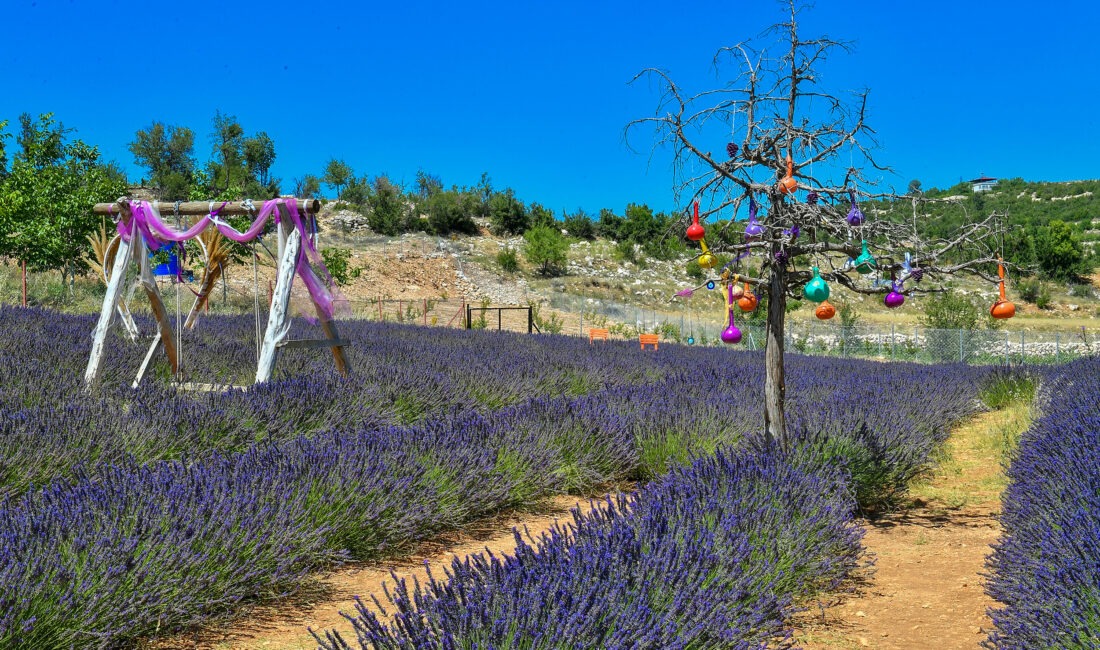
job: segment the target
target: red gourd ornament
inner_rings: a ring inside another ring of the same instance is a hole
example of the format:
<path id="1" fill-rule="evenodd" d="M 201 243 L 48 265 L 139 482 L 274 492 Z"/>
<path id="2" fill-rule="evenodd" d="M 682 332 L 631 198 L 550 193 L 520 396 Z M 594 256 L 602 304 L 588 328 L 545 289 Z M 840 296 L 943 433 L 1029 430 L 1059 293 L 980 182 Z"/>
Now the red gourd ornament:
<path id="1" fill-rule="evenodd" d="M 821 303 L 815 310 L 815 316 L 821 320 L 829 320 L 835 315 L 836 311 L 834 306 L 826 300 Z"/>
<path id="2" fill-rule="evenodd" d="M 686 235 L 687 239 L 694 241 L 699 241 L 703 239 L 705 235 L 705 230 L 699 222 L 699 205 L 698 201 L 694 201 L 694 208 L 693 223 L 687 228 Z"/>

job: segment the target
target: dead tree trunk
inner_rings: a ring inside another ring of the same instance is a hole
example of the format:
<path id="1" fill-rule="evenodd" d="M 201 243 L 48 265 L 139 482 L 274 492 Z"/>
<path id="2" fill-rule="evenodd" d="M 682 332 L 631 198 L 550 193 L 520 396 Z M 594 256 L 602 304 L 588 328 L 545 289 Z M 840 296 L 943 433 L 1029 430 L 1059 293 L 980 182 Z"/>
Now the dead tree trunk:
<path id="1" fill-rule="evenodd" d="M 772 264 L 768 287 L 768 308 L 766 330 L 765 365 L 766 372 L 764 389 L 765 395 L 765 441 L 771 445 L 777 445 L 782 449 L 789 449 L 784 409 L 785 399 L 784 358 L 784 336 L 786 305 L 786 269 L 784 264 Z M 773 255 L 780 250 L 776 244 L 773 248 Z"/>

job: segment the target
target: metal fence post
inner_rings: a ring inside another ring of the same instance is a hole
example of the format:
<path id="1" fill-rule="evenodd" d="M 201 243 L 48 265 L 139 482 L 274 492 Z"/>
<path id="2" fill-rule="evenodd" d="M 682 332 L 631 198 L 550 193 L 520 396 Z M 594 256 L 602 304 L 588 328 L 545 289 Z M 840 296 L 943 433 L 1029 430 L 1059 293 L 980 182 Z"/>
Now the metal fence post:
<path id="1" fill-rule="evenodd" d="M 895 325 L 891 322 L 891 341 L 890 354 L 892 360 L 895 356 Z"/>
<path id="2" fill-rule="evenodd" d="M 964 338 L 963 330 L 958 330 L 959 337 L 959 362 L 965 362 L 964 353 Z"/>
<path id="3" fill-rule="evenodd" d="M 1055 336 L 1056 352 L 1056 358 L 1060 358 L 1061 353 L 1060 348 L 1060 333 L 1056 332 Z"/>
<path id="4" fill-rule="evenodd" d="M 1004 348 L 1005 364 L 1009 365 L 1010 362 L 1009 357 L 1009 334 L 1006 330 L 1005 335 Z"/>
<path id="5" fill-rule="evenodd" d="M 1020 335 L 1021 341 L 1020 346 L 1021 364 L 1026 363 L 1026 355 L 1025 336 L 1025 332 L 1021 329 Z"/>

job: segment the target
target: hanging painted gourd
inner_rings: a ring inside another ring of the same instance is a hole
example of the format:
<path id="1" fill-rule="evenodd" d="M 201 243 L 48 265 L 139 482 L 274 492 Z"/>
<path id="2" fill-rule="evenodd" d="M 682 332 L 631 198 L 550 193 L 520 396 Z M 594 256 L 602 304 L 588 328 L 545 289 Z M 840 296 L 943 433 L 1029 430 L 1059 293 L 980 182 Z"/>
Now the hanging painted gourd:
<path id="1" fill-rule="evenodd" d="M 758 300 L 755 294 L 751 292 L 750 285 L 746 282 L 744 286 L 744 295 L 736 302 L 741 310 L 746 313 L 754 311 L 758 305 Z"/>
<path id="2" fill-rule="evenodd" d="M 1015 314 L 1015 305 L 1006 299 L 1005 289 L 1003 260 L 999 260 L 998 273 L 1000 278 L 999 287 L 999 299 L 991 306 L 990 313 L 993 318 L 1002 319 L 1012 318 Z"/>
<path id="3" fill-rule="evenodd" d="M 726 147 L 726 151 L 729 157 L 733 158 L 737 155 L 738 147 L 737 143 L 729 142 Z"/>
<path id="4" fill-rule="evenodd" d="M 884 304 L 887 308 L 894 309 L 900 307 L 905 302 L 905 297 L 899 290 L 900 288 L 897 282 L 892 283 L 892 290 L 884 297 Z"/>
<path id="5" fill-rule="evenodd" d="M 687 228 L 686 235 L 687 239 L 694 241 L 701 241 L 705 235 L 705 230 L 699 223 L 699 201 L 694 201 L 694 208 L 693 223 Z"/>
<path id="6" fill-rule="evenodd" d="M 834 306 L 826 300 L 821 303 L 815 310 L 815 316 L 821 320 L 829 320 L 835 315 L 836 311 Z"/>
<path id="7" fill-rule="evenodd" d="M 698 263 L 701 268 L 710 269 L 718 265 L 719 261 L 717 257 L 710 252 L 706 244 L 705 240 L 701 239 L 699 241 L 703 252 L 698 259 Z"/>
<path id="8" fill-rule="evenodd" d="M 846 217 L 847 223 L 851 226 L 858 226 L 862 224 L 864 220 L 864 216 L 856 202 L 855 196 L 853 191 L 849 191 L 850 203 L 850 209 Z"/>
<path id="9" fill-rule="evenodd" d="M 792 194 L 797 190 L 798 184 L 793 175 L 793 162 L 789 153 L 786 159 L 786 174 L 779 182 L 778 189 L 781 194 L 787 195 Z"/>
<path id="10" fill-rule="evenodd" d="M 862 244 L 862 251 L 853 261 L 856 271 L 860 274 L 868 274 L 874 271 L 877 267 L 877 262 L 873 256 L 869 251 L 867 241 L 863 239 Z"/>
<path id="11" fill-rule="evenodd" d="M 818 267 L 813 267 L 813 278 L 804 286 L 804 295 L 806 299 L 816 303 L 820 303 L 824 301 L 829 297 L 830 291 L 828 284 L 820 275 Z"/>
<path id="12" fill-rule="evenodd" d="M 749 204 L 749 220 L 745 229 L 745 235 L 746 239 L 753 239 L 762 236 L 764 232 L 764 228 L 757 220 L 757 206 L 753 198 L 750 195 Z"/>
<path id="13" fill-rule="evenodd" d="M 722 331 L 720 337 L 723 342 L 729 344 L 735 344 L 740 342 L 742 338 L 742 333 L 736 326 L 734 321 L 733 298 L 733 285 L 731 283 L 728 287 L 727 301 L 728 321 L 728 327 Z"/>

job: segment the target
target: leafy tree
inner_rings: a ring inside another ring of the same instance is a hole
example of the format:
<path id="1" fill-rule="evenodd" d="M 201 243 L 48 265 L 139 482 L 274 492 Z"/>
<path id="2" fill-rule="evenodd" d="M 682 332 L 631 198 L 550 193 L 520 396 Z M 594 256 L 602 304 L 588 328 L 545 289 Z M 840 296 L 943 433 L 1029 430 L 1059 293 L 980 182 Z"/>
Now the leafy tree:
<path id="1" fill-rule="evenodd" d="M 34 120 L 21 118 L 20 144 L 22 149 L 0 187 L 0 254 L 25 261 L 31 270 L 60 270 L 64 281 L 71 282 L 75 275 L 86 269 L 84 258 L 88 235 L 100 228 L 100 221 L 89 216 L 90 208 L 94 203 L 114 199 L 125 191 L 125 178 L 119 176 L 116 166 L 101 164 L 98 150 L 79 140 L 67 141 L 67 131 L 47 113 Z"/>
<path id="2" fill-rule="evenodd" d="M 244 161 L 250 175 L 262 185 L 268 185 L 270 178 L 270 169 L 276 158 L 275 146 L 273 141 L 266 132 L 261 131 L 253 137 L 244 139 L 243 144 L 243 153 Z"/>
<path id="3" fill-rule="evenodd" d="M 516 198 L 513 190 L 509 188 L 502 192 L 495 192 L 489 200 L 489 218 L 494 231 L 498 234 L 523 234 L 530 225 L 530 221 L 528 211 L 522 202 Z"/>
<path id="4" fill-rule="evenodd" d="M 1086 273 L 1086 260 L 1083 248 L 1070 226 L 1061 220 L 1053 220 L 1046 227 L 1037 229 L 1034 238 L 1035 257 L 1041 271 L 1048 276 L 1061 280 L 1072 280 Z"/>
<path id="5" fill-rule="evenodd" d="M 7 162 L 6 145 L 5 140 L 10 136 L 5 132 L 8 122 L 7 120 L 0 120 L 0 182 L 7 174 Z"/>
<path id="6" fill-rule="evenodd" d="M 210 164 L 213 193 L 223 193 L 236 188 L 229 198 L 235 198 L 242 192 L 246 174 L 243 151 L 244 143 L 244 130 L 235 116 L 222 114 L 219 109 L 215 114 L 213 121 L 214 130 L 211 136 L 213 159 Z"/>
<path id="7" fill-rule="evenodd" d="M 543 226 L 530 229 L 524 234 L 525 244 L 525 255 L 528 261 L 535 266 L 540 274 L 548 276 L 559 275 L 564 271 L 567 260 L 568 243 L 557 229 Z"/>
<path id="8" fill-rule="evenodd" d="M 580 239 L 593 240 L 596 238 L 596 225 L 593 221 L 590 216 L 585 213 L 583 209 L 578 209 L 575 213 L 565 216 L 562 225 L 569 235 Z"/>
<path id="9" fill-rule="evenodd" d="M 908 187 L 908 195 L 920 195 L 922 185 L 921 181 L 917 179 L 914 179 L 909 182 Z"/>
<path id="10" fill-rule="evenodd" d="M 441 180 L 438 176 L 430 174 L 421 169 L 417 172 L 416 177 L 417 197 L 421 200 L 426 200 L 435 194 L 443 190 L 443 185 Z"/>
<path id="11" fill-rule="evenodd" d="M 369 200 L 371 192 L 371 186 L 370 181 L 367 176 L 358 177 L 352 176 L 348 183 L 338 195 L 339 199 L 353 205 L 359 206 L 363 206 L 367 204 Z"/>
<path id="12" fill-rule="evenodd" d="M 624 231 L 625 218 L 614 213 L 611 209 L 603 208 L 600 212 L 596 229 L 599 236 L 608 239 L 619 240 L 625 238 L 625 229 Z"/>
<path id="13" fill-rule="evenodd" d="M 939 239 L 924 238 L 910 220 L 849 215 L 849 199 L 865 193 L 868 181 L 844 153 L 860 156 L 860 165 L 881 168 L 865 145 L 874 133 L 866 122 L 867 91 L 847 101 L 820 87 L 817 66 L 842 43 L 823 37 L 805 39 L 799 35 L 797 0 L 787 1 L 784 21 L 766 32 L 780 41 L 778 48 L 753 49 L 747 42 L 720 49 L 715 58 L 721 75 L 727 61 L 735 68 L 732 79 L 723 80 L 717 88 L 690 92 L 661 69 L 648 69 L 637 75 L 656 82 L 661 99 L 653 116 L 632 121 L 626 134 L 639 127 L 657 136 L 653 147 L 671 146 L 675 170 L 697 170 L 678 178 L 678 193 L 688 193 L 691 202 L 699 200 L 701 219 L 736 210 L 750 201 L 763 208 L 760 233 L 729 244 L 711 243 L 713 249 L 733 254 L 731 269 L 756 286 L 757 295 L 767 294 L 764 401 L 765 442 L 789 449 L 791 445 L 785 420 L 784 335 L 788 299 L 803 296 L 803 288 L 814 278 L 812 297 L 825 298 L 826 290 L 808 268 L 812 260 L 861 255 L 861 237 L 874 243 L 878 272 L 901 283 L 895 286 L 909 293 L 931 291 L 954 273 L 971 273 L 993 283 L 994 254 L 1001 214 L 970 221 Z M 883 295 L 896 288 L 866 281 L 850 266 L 826 267 L 820 280 L 862 294 Z M 716 147 L 712 135 L 734 132 L 727 145 Z M 759 277 L 752 277 L 747 259 L 760 262 Z M 844 173 L 843 178 L 815 177 L 811 169 L 815 167 L 824 174 Z"/>
<path id="14" fill-rule="evenodd" d="M 532 204 L 528 210 L 529 220 L 529 226 L 534 227 L 543 226 L 547 227 L 560 228 L 560 224 L 555 219 L 552 212 L 537 202 Z"/>
<path id="15" fill-rule="evenodd" d="M 294 196 L 301 198 L 319 198 L 321 189 L 321 181 L 317 176 L 310 174 L 306 174 L 305 176 L 294 179 Z"/>
<path id="16" fill-rule="evenodd" d="M 434 194 L 428 199 L 427 206 L 429 225 L 435 234 L 443 235 L 452 233 L 475 234 L 479 231 L 473 217 L 480 213 L 481 207 L 480 197 L 477 193 L 463 192 L 453 189 Z"/>
<path id="17" fill-rule="evenodd" d="M 354 179 L 354 173 L 351 167 L 345 161 L 332 158 L 327 164 L 320 180 L 326 184 L 332 187 L 338 198 L 342 193 L 343 188 Z"/>
<path id="18" fill-rule="evenodd" d="M 136 163 L 148 170 L 150 180 L 160 191 L 161 198 L 168 200 L 180 200 L 188 198 L 195 173 L 194 146 L 194 134 L 189 128 L 167 125 L 155 120 L 148 128 L 138 130 L 128 148 L 133 155 Z"/>
<path id="19" fill-rule="evenodd" d="M 392 236 L 402 231 L 405 224 L 404 216 L 406 209 L 404 196 L 400 187 L 394 184 L 384 175 L 378 175 L 373 182 L 373 190 L 367 200 L 369 208 L 368 221 L 371 228 L 378 233 Z"/>

